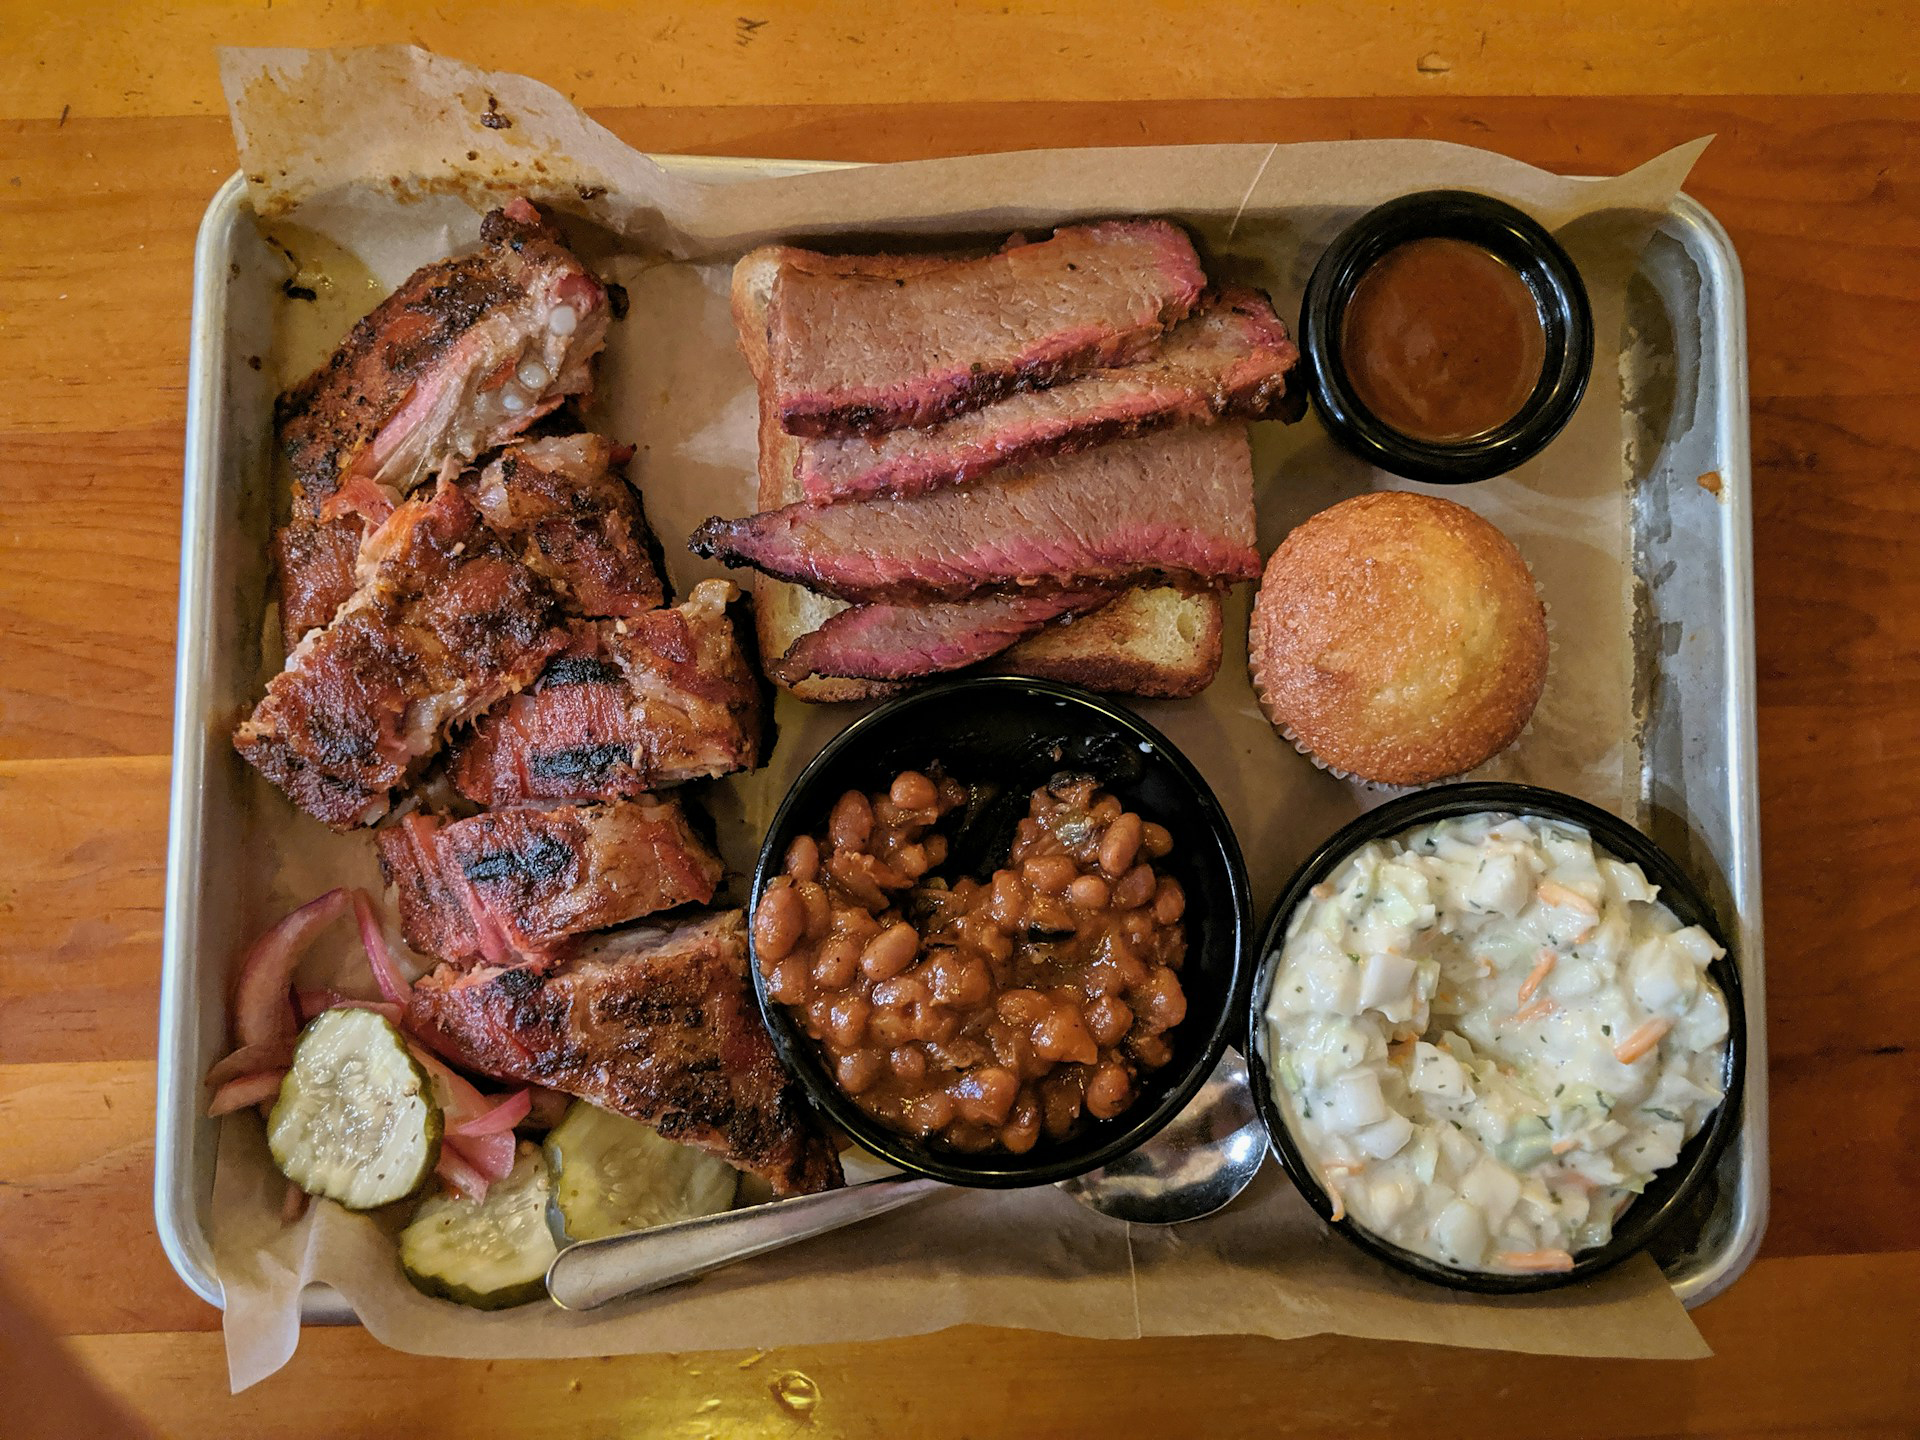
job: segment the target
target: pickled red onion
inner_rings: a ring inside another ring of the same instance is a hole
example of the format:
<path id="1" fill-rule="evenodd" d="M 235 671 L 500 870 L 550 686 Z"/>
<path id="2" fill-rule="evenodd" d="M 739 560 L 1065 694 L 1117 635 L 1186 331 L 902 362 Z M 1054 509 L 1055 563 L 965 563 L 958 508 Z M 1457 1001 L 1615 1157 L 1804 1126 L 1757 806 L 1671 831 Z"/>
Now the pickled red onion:
<path id="1" fill-rule="evenodd" d="M 287 1073 L 286 1069 L 276 1069 L 241 1076 L 225 1083 L 216 1090 L 208 1106 L 207 1115 L 216 1117 L 273 1099 L 278 1095 L 282 1081 Z"/>
<path id="2" fill-rule="evenodd" d="M 289 994 L 295 969 L 318 932 L 344 912 L 351 902 L 350 891 L 338 887 L 303 905 L 282 919 L 256 941 L 243 960 L 234 992 L 234 1032 L 239 1048 L 292 1039 L 298 1030 Z"/>
<path id="3" fill-rule="evenodd" d="M 210 1088 L 217 1090 L 232 1080 L 272 1070 L 284 1070 L 290 1065 L 293 1052 L 293 1040 L 289 1037 L 260 1044 L 242 1046 L 214 1064 L 206 1074 L 204 1083 Z"/>
<path id="4" fill-rule="evenodd" d="M 453 1189 L 476 1202 L 485 1200 L 490 1181 L 451 1146 L 443 1143 L 434 1172 Z"/>
<path id="5" fill-rule="evenodd" d="M 385 1001 L 405 1008 L 412 995 L 412 987 L 394 960 L 370 897 L 364 890 L 354 889 L 351 895 L 363 946 L 376 983 Z"/>
<path id="6" fill-rule="evenodd" d="M 480 1136 L 510 1132 L 527 1116 L 531 1108 L 532 1097 L 530 1091 L 523 1088 L 506 1097 L 483 1114 L 458 1125 L 449 1127 L 447 1133 L 462 1139 Z"/>
<path id="7" fill-rule="evenodd" d="M 512 1170 L 516 1146 L 512 1131 L 507 1132 L 460 1136 L 446 1135 L 443 1139 L 443 1150 L 452 1149 L 490 1182 L 504 1180 Z"/>

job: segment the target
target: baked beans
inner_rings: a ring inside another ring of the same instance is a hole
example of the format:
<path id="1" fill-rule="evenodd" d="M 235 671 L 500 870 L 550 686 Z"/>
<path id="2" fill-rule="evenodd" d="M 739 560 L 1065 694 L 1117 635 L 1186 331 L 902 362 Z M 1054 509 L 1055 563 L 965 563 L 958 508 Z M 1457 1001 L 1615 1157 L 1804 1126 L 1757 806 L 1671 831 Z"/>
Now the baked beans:
<path id="1" fill-rule="evenodd" d="M 950 776 L 906 771 L 882 792 L 847 791 L 833 806 L 823 835 L 796 837 L 752 917 L 755 956 L 770 993 L 819 1046 L 838 1085 L 861 1109 L 888 1127 L 967 1151 L 1028 1152 L 1041 1138 L 1064 1139 L 1085 1121 L 1116 1117 L 1137 1099 L 1140 1076 L 1172 1059 L 1166 1035 L 1184 1018 L 1186 1001 L 1178 975 L 1185 953 L 1182 887 L 1155 868 L 1172 850 L 1172 835 L 1099 791 L 1092 777 L 1062 774 L 1033 793 L 1005 864 L 987 882 L 939 877 L 949 843 L 938 827 L 969 798 Z"/>

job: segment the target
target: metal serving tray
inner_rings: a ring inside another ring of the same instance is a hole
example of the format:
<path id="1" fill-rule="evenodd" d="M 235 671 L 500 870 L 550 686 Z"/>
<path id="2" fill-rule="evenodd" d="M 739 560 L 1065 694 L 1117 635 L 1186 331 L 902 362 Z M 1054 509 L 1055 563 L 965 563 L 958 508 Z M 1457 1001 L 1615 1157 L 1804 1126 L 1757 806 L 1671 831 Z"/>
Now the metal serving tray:
<path id="1" fill-rule="evenodd" d="M 1646 720 L 1638 821 L 1704 885 L 1730 929 L 1744 977 L 1750 1039 L 1741 1131 L 1693 1209 L 1655 1250 L 1677 1294 L 1691 1307 L 1721 1292 L 1745 1270 L 1760 1244 L 1768 1207 L 1767 1060 L 1759 869 L 1745 290 L 1728 236 L 1705 209 L 1683 194 L 1667 212 L 1629 289 L 1623 423 L 1632 497 L 1635 569 L 1642 588 L 1637 664 Z M 273 380 L 258 358 L 272 353 L 283 262 L 259 235 L 238 174 L 216 193 L 199 230 L 192 315 L 170 827 L 158 1061 L 155 1208 L 160 1241 L 184 1282 L 213 1305 L 222 1302 L 208 1229 L 218 1127 L 203 1117 L 202 1077 L 223 1041 L 225 980 L 232 955 L 250 938 L 243 767 L 230 749 L 230 725 L 256 698 L 255 651 L 271 505 L 261 478 L 269 473 Z M 832 168 L 818 163 L 657 156 L 664 167 L 693 179 L 722 180 Z M 319 1323 L 353 1318 L 339 1296 L 317 1288 L 307 1296 L 306 1318 Z"/>

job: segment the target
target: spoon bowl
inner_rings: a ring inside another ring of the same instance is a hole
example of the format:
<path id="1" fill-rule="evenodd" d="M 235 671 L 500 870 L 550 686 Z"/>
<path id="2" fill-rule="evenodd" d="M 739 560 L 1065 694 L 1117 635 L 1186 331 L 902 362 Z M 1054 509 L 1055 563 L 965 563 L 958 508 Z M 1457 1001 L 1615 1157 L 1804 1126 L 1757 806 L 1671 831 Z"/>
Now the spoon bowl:
<path id="1" fill-rule="evenodd" d="M 1059 1182 L 1057 1187 L 1099 1214 L 1131 1223 L 1171 1225 L 1199 1219 L 1223 1209 L 1251 1183 L 1266 1158 L 1268 1137 L 1254 1100 L 1246 1061 L 1230 1047 L 1191 1101 L 1152 1139 L 1106 1166 Z"/>

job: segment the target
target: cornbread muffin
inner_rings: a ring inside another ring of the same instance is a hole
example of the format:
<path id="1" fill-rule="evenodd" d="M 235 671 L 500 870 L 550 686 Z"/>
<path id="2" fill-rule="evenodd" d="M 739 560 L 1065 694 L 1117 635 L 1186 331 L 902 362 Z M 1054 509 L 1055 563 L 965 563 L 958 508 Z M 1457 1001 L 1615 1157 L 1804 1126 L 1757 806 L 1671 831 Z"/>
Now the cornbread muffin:
<path id="1" fill-rule="evenodd" d="M 1419 785 L 1469 771 L 1512 743 L 1525 727 L 1541 695 L 1549 662 L 1545 615 L 1525 561 L 1496 527 L 1455 502 L 1407 492 L 1375 492 L 1350 499 L 1313 516 L 1293 531 L 1270 558 L 1254 608 L 1248 642 L 1252 683 L 1267 718 L 1300 748 L 1328 767 L 1380 785 Z"/>

